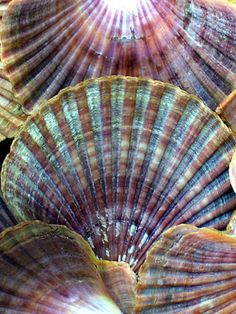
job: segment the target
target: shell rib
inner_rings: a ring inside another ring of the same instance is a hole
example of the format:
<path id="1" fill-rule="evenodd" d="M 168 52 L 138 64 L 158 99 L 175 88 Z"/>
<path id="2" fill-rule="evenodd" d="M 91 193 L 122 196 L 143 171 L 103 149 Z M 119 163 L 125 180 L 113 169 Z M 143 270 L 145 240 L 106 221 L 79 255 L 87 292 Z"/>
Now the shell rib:
<path id="1" fill-rule="evenodd" d="M 212 229 L 199 229 L 193 226 L 187 225 L 183 225 L 172 228 L 166 232 L 161 239 L 150 251 L 145 262 L 139 272 L 139 282 L 137 290 L 138 298 L 135 313 L 143 313 L 147 314 L 161 313 L 170 314 L 174 313 L 183 314 L 197 313 L 220 314 L 228 314 L 235 313 L 236 309 L 236 237 L 227 235 L 216 231 Z"/>
<path id="2" fill-rule="evenodd" d="M 43 100 L 48 99 L 57 94 L 59 90 L 67 86 L 74 85 L 83 80 L 108 75 L 125 75 L 147 77 L 174 84 L 189 92 L 197 95 L 213 109 L 235 88 L 236 74 L 235 51 L 236 30 L 236 6 L 225 1 L 185 0 L 136 0 L 134 8 L 119 9 L 114 6 L 115 1 L 96 0 L 49 0 L 22 0 L 11 2 L 3 19 L 2 40 L 4 68 L 15 89 L 17 96 L 23 104 L 26 112 L 32 112 Z"/>
<path id="3" fill-rule="evenodd" d="M 2 64 L 0 60 L 0 142 L 6 138 L 11 138 L 15 136 L 19 131 L 27 117 L 27 115 L 23 113 L 22 108 L 18 101 L 15 97 L 12 88 L 11 84 L 4 73 L 2 69 Z"/>
<path id="4" fill-rule="evenodd" d="M 136 270 L 144 259 L 148 249 L 164 230 L 174 225 L 188 222 L 197 226 L 211 226 L 217 228 L 224 228 L 236 206 L 236 199 L 228 178 L 228 167 L 235 145 L 235 141 L 230 131 L 218 117 L 198 99 L 171 85 L 145 79 L 115 76 L 91 80 L 65 90 L 42 106 L 39 112 L 27 121 L 23 130 L 14 142 L 10 153 L 4 163 L 2 173 L 2 189 L 4 198 L 18 220 L 38 219 L 51 223 L 63 224 L 80 233 L 90 244 L 99 258 L 129 262 Z"/>
<path id="5" fill-rule="evenodd" d="M 236 137 L 236 90 L 234 90 L 225 100 L 225 101 L 218 106 L 216 110 L 216 111 L 222 119 L 233 131 Z"/>
<path id="6" fill-rule="evenodd" d="M 122 303 L 121 311 L 114 302 L 109 294 L 115 286 L 115 281 L 112 285 L 112 275 L 105 276 L 106 280 L 104 283 L 99 272 L 100 262 L 96 259 L 94 254 L 89 246 L 81 236 L 63 226 L 49 225 L 39 222 L 32 222 L 30 223 L 23 223 L 15 227 L 7 229 L 0 236 L 0 306 L 1 312 L 8 313 L 31 313 L 54 314 L 79 313 L 84 314 L 101 313 L 131 313 L 131 310 L 127 310 Z M 117 263 L 103 262 L 103 273 L 109 273 L 114 263 L 114 269 Z M 122 279 L 127 283 L 130 279 L 124 280 L 128 273 L 125 266 Z M 110 290 L 108 290 L 105 283 L 107 282 Z M 128 292 L 127 286 L 123 289 Z M 119 265 L 120 269 L 124 266 Z"/>
<path id="7" fill-rule="evenodd" d="M 1 60 L 1 56 L 2 52 L 1 41 L 0 44 L 0 142 L 6 139 L 6 138 L 10 138 L 14 137 L 21 127 L 26 119 L 27 116 L 23 113 L 21 106 L 18 99 L 14 95 L 13 88 L 4 71 L 3 70 L 3 64 Z M 10 0 L 0 0 L 0 30 L 2 27 L 2 19 L 3 15 L 6 11 Z"/>

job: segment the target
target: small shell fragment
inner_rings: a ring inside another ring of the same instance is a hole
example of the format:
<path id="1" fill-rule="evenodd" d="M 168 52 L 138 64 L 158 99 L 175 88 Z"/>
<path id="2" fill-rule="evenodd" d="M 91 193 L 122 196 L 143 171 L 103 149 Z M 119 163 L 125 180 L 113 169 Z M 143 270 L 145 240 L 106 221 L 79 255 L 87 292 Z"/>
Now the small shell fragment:
<path id="1" fill-rule="evenodd" d="M 231 128 L 235 135 L 236 137 L 236 90 L 234 90 L 224 101 L 224 102 L 219 105 L 216 110 L 216 111 L 220 116 L 225 123 Z"/>

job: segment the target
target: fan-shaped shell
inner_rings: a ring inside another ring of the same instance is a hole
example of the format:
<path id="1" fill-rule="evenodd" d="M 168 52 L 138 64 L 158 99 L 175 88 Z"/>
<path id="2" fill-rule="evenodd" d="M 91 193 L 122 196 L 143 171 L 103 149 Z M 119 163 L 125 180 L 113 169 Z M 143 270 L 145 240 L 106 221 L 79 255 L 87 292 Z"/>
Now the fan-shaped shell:
<path id="1" fill-rule="evenodd" d="M 15 89 L 16 94 L 24 105 L 26 111 L 33 111 L 39 103 L 55 95 L 64 87 L 72 85 L 89 78 L 117 74 L 149 77 L 174 84 L 191 93 L 196 94 L 213 109 L 234 89 L 236 78 L 235 72 L 236 8 L 225 1 L 185 0 L 181 1 L 171 0 L 139 0 L 135 2 L 136 7 L 128 11 L 113 8 L 115 1 L 93 0 L 49 0 L 23 0 L 11 2 L 3 19 L 2 40 L 3 52 L 2 56 L 7 74 Z"/>
<path id="2" fill-rule="evenodd" d="M 139 271 L 139 280 L 137 292 L 137 305 L 135 313 L 143 313 L 148 314 L 160 313 L 171 314 L 175 313 L 182 314 L 198 313 L 219 314 L 230 314 L 236 312 L 236 237 L 221 233 L 211 229 L 199 229 L 193 226 L 187 225 L 183 225 L 172 228 L 164 234 L 160 241 L 151 249 L 144 264 Z"/>
<path id="3" fill-rule="evenodd" d="M 131 313 L 132 310 L 125 307 L 129 292 L 127 283 L 131 283 L 135 289 L 135 282 L 130 276 L 132 273 L 128 265 L 124 263 L 106 262 L 101 262 L 96 259 L 91 249 L 81 236 L 69 230 L 63 226 L 49 225 L 39 222 L 32 222 L 30 223 L 24 223 L 12 228 L 5 230 L 0 236 L 0 307 L 2 313 L 30 313 L 54 314 L 79 313 L 87 314 L 96 313 Z M 120 310 L 112 299 L 109 293 L 114 293 L 118 298 L 122 298 Z M 121 287 L 120 282 L 127 284 Z M 122 292 L 120 297 L 116 292 Z M 107 281 L 103 281 L 102 276 Z M 131 294 L 133 294 L 132 288 L 131 286 Z M 119 273 L 120 277 L 116 278 Z"/>
<path id="4" fill-rule="evenodd" d="M 99 257 L 106 259 L 127 261 L 136 268 L 143 262 L 147 250 L 166 228 L 185 222 L 200 226 L 225 227 L 236 204 L 236 199 L 228 178 L 228 167 L 235 145 L 235 141 L 230 131 L 218 117 L 198 99 L 171 85 L 155 81 L 128 77 L 106 77 L 85 82 L 65 90 L 45 104 L 33 118 L 28 120 L 19 136 L 14 142 L 12 149 L 3 166 L 2 177 L 2 189 L 6 202 L 19 220 L 38 219 L 48 222 L 63 224 L 79 232 L 92 246 Z"/>

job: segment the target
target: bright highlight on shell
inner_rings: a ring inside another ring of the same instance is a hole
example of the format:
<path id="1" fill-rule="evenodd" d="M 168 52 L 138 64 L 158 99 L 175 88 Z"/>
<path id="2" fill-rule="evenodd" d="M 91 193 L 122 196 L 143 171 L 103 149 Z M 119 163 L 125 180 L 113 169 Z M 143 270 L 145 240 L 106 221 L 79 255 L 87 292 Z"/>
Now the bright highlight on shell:
<path id="1" fill-rule="evenodd" d="M 110 8 L 114 10 L 124 11 L 124 13 L 128 11 L 129 12 L 133 12 L 137 10 L 138 2 L 141 0 L 104 0 L 104 3 Z"/>
<path id="2" fill-rule="evenodd" d="M 236 152 L 235 152 L 232 159 L 230 163 L 229 170 L 229 176 L 231 184 L 235 193 L 236 193 Z"/>

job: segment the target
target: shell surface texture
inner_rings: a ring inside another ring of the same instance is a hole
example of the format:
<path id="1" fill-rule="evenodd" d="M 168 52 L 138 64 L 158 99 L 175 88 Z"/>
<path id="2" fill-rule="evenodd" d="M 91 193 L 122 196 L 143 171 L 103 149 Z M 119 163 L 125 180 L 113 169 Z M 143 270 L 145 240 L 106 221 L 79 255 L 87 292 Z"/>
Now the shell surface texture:
<path id="1" fill-rule="evenodd" d="M 183 223 L 188 223 L 198 226 L 212 227 L 220 229 L 225 228 L 236 205 L 236 198 L 229 181 L 228 166 L 235 148 L 235 140 L 230 131 L 218 117 L 197 98 L 186 93 L 172 85 L 146 79 L 118 76 L 97 79 L 89 80 L 67 89 L 44 104 L 36 114 L 26 122 L 24 128 L 14 141 L 10 153 L 3 164 L 1 186 L 4 199 L 18 221 L 37 219 L 50 223 L 63 224 L 80 233 L 89 243 L 99 258 L 110 260 L 128 262 L 136 271 L 144 261 L 147 251 L 166 228 Z"/>
<path id="2" fill-rule="evenodd" d="M 231 128 L 234 133 L 235 137 L 236 135 L 236 90 L 234 90 L 224 101 L 224 102 L 219 105 L 216 110 L 216 111 L 225 123 Z"/>
<path id="3" fill-rule="evenodd" d="M 17 224 L 17 222 L 12 213 L 7 207 L 0 194 L 0 232 L 7 228 L 8 227 L 13 226 Z"/>
<path id="4" fill-rule="evenodd" d="M 1 60 L 1 55 L 0 57 L 0 142 L 7 138 L 11 138 L 16 135 L 23 124 L 27 117 L 23 112 L 19 100 L 15 97 L 12 85 L 8 79 L 3 69 L 3 64 Z M 0 30 L 2 27 L 2 18 L 6 11 L 10 0 L 0 0 Z M 2 52 L 1 41 L 0 43 L 0 49 Z"/>
<path id="5" fill-rule="evenodd" d="M 0 60 L 0 142 L 7 138 L 11 138 L 15 136 L 19 131 L 28 116 L 23 112 L 23 111 L 18 99 L 14 96 L 14 92 L 12 88 L 12 85 L 7 78 L 3 70 L 3 66 Z"/>
<path id="6" fill-rule="evenodd" d="M 205 228 L 199 229 L 190 225 L 183 225 L 172 228 L 164 233 L 163 237 L 150 251 L 145 262 L 139 272 L 139 281 L 137 289 L 137 307 L 135 313 L 143 313 L 148 314 L 161 313 L 170 314 L 174 313 L 183 314 L 205 313 L 212 314 L 231 314 L 236 312 L 236 304 L 235 300 L 236 292 L 236 239 L 235 234 L 231 236 L 212 229 Z"/>
<path id="7" fill-rule="evenodd" d="M 14 87 L 17 96 L 20 100 L 24 107 L 25 112 L 33 112 L 41 102 L 50 98 L 57 94 L 62 88 L 76 84 L 86 79 L 110 75 L 123 75 L 148 77 L 176 85 L 190 93 L 197 95 L 209 106 L 213 109 L 235 88 L 236 76 L 236 30 L 236 6 L 228 1 L 196 0 L 142 0 L 133 1 L 83 0 L 42 0 L 23 0 L 19 1 L 11 1 L 3 17 L 3 25 L 1 33 L 2 51 L 2 58 L 7 75 Z"/>
<path id="8" fill-rule="evenodd" d="M 152 314 L 161 313 L 170 314 L 174 313 L 183 314 L 205 313 L 212 314 L 233 314 L 236 310 L 235 294 L 236 286 L 236 235 L 225 234 L 208 228 L 199 229 L 190 225 L 182 225 L 172 228 L 163 234 L 160 240 L 151 248 L 144 263 L 138 273 L 137 279 L 127 263 L 119 262 L 114 262 L 98 260 L 87 242 L 78 234 L 63 226 L 46 224 L 38 221 L 21 223 L 0 233 L 0 308 L 2 313 L 47 314 L 96 314 Z"/>
<path id="9" fill-rule="evenodd" d="M 104 262 L 97 260 L 91 249 L 84 239 L 79 235 L 63 226 L 49 225 L 39 222 L 26 223 L 28 222 L 6 229 L 0 236 L 0 307 L 1 313 L 19 313 L 30 314 L 34 313 L 49 314 L 69 313 L 72 314 L 112 313 L 116 314 L 127 313 L 131 313 L 131 309 L 126 309 L 124 301 L 120 310 L 108 293 L 113 292 L 115 295 L 120 282 L 114 271 L 119 268 L 118 272 L 127 285 L 131 270 L 127 271 L 126 263 Z M 122 291 L 129 292 L 126 285 Z M 103 278 L 105 278 L 107 286 L 104 284 Z M 108 287 L 112 287 L 112 291 L 108 291 Z M 110 274 L 112 269 L 114 275 Z"/>

